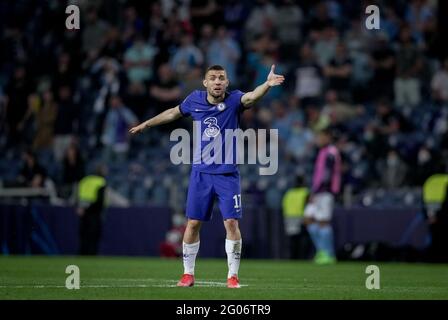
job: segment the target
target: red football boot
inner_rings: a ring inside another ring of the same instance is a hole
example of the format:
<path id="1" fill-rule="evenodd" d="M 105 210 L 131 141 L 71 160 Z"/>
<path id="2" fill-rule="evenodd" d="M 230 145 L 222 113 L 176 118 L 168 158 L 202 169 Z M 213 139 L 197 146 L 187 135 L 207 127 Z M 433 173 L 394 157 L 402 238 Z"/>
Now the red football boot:
<path id="1" fill-rule="evenodd" d="M 194 276 L 189 274 L 183 274 L 182 277 L 177 284 L 178 287 L 192 287 L 194 284 Z"/>
<path id="2" fill-rule="evenodd" d="M 227 279 L 227 287 L 230 288 L 240 288 L 239 280 L 237 276 L 232 276 L 231 278 Z"/>

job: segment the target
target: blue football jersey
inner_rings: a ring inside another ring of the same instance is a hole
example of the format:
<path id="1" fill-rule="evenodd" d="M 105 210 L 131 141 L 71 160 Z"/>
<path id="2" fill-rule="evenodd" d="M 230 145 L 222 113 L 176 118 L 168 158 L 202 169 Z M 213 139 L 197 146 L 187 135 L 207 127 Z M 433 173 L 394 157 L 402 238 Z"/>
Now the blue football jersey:
<path id="1" fill-rule="evenodd" d="M 183 116 L 192 116 L 194 123 L 194 130 L 197 134 L 193 134 L 193 162 L 192 169 L 202 172 L 215 174 L 228 173 L 237 171 L 236 138 L 231 141 L 226 141 L 226 132 L 233 130 L 239 129 L 239 120 L 242 107 L 241 99 L 244 93 L 238 90 L 227 92 L 223 101 L 215 105 L 208 102 L 206 91 L 195 90 L 180 104 L 180 110 Z"/>

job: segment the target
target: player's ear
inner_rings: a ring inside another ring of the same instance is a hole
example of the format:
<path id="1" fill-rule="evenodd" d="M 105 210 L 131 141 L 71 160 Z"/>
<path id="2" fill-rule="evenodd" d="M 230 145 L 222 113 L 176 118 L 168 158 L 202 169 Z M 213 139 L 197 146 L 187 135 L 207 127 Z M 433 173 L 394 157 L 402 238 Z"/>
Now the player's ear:
<path id="1" fill-rule="evenodd" d="M 204 78 L 203 83 L 204 87 L 207 87 L 207 80 L 205 79 Z"/>

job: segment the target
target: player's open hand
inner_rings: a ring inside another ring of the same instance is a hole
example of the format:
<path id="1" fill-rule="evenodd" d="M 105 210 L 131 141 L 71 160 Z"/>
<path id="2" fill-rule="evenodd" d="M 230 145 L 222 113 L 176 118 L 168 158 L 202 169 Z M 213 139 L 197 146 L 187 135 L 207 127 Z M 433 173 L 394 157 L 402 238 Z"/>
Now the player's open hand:
<path id="1" fill-rule="evenodd" d="M 267 78 L 267 83 L 270 87 L 279 85 L 283 83 L 285 79 L 283 75 L 279 75 L 274 73 L 275 65 L 272 65 L 271 68 L 270 72 Z"/>
<path id="2" fill-rule="evenodd" d="M 134 134 L 136 134 L 141 132 L 145 129 L 145 125 L 144 123 L 137 126 L 133 127 L 129 130 L 129 133 Z"/>

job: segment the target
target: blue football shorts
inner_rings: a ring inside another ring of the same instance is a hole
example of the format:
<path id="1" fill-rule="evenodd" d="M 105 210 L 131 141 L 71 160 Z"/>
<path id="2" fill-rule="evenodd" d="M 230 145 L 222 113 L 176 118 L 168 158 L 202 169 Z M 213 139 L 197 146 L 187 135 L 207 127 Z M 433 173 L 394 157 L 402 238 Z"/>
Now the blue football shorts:
<path id="1" fill-rule="evenodd" d="M 224 220 L 227 219 L 242 219 L 242 214 L 241 197 L 240 176 L 238 171 L 220 174 L 212 174 L 201 172 L 196 170 L 192 170 L 190 177 L 187 199 L 186 216 L 191 219 L 203 221 L 209 221 L 212 216 L 214 200 L 217 198 L 220 211 Z"/>

